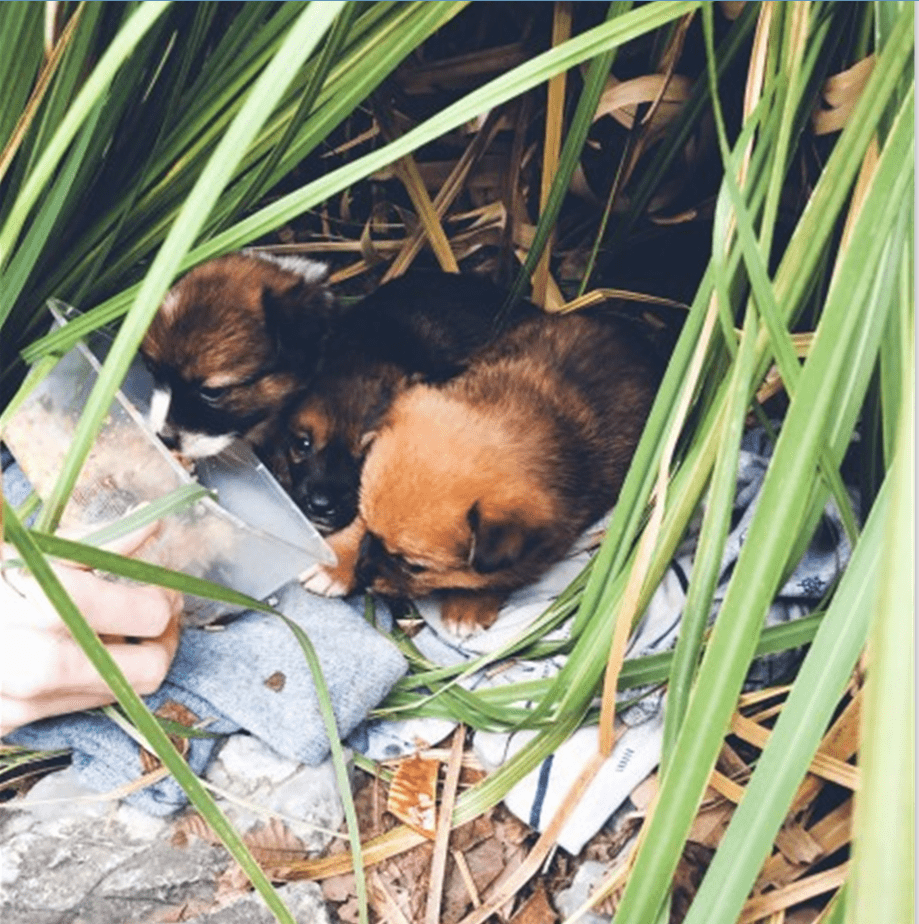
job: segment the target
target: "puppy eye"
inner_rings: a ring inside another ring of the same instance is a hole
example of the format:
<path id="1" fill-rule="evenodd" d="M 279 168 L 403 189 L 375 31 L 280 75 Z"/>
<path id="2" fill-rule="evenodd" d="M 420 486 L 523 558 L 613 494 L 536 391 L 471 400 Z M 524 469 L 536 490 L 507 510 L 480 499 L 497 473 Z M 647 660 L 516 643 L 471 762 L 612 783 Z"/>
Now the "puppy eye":
<path id="1" fill-rule="evenodd" d="M 198 389 L 198 392 L 203 401 L 207 404 L 212 405 L 219 403 L 220 399 L 225 396 L 228 391 L 228 387 L 210 387 L 201 385 Z"/>
<path id="2" fill-rule="evenodd" d="M 296 445 L 298 449 L 304 452 L 308 452 L 312 449 L 313 443 L 312 435 L 309 433 L 302 433 L 296 439 Z"/>
<path id="3" fill-rule="evenodd" d="M 406 561 L 405 564 L 406 569 L 411 573 L 415 574 L 419 574 L 427 571 L 428 567 L 422 564 L 415 563 Z"/>

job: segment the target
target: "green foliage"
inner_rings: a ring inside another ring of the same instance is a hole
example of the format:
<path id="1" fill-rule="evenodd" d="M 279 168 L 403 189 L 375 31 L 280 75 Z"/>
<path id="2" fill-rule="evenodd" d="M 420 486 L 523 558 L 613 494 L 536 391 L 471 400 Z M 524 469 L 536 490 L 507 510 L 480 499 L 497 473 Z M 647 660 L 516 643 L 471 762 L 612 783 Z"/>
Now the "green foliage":
<path id="1" fill-rule="evenodd" d="M 713 111 L 723 172 L 710 263 L 689 312 L 604 542 L 592 565 L 523 637 L 465 669 L 465 674 L 504 657 L 567 652 L 568 662 L 556 679 L 499 691 L 464 691 L 460 671 L 427 665 L 407 639 L 399 639 L 414 668 L 380 711 L 451 716 L 478 728 L 534 727 L 539 733 L 512 761 L 458 798 L 453 820 L 465 822 L 496 802 L 591 715 L 641 537 L 660 519 L 641 578 L 637 613 L 645 605 L 696 512 L 704 512 L 680 644 L 673 654 L 624 664 L 619 687 L 670 681 L 662 789 L 617 913 L 617 924 L 643 924 L 658 916 L 750 662 L 760 651 L 812 642 L 810 652 L 688 920 L 716 924 L 734 921 L 809 763 L 855 660 L 870 637 L 863 792 L 851 887 L 832 909 L 833 920 L 864 920 L 865 909 L 886 909 L 877 919 L 898 920 L 912 904 L 912 839 L 903 823 L 890 836 L 891 816 L 911 816 L 911 763 L 912 605 L 905 605 L 912 578 L 913 186 L 913 4 L 751 4 L 715 41 L 711 3 L 611 4 L 609 20 L 531 59 L 445 107 L 399 138 L 269 201 L 264 199 L 437 29 L 464 11 L 464 2 L 66 4 L 53 50 L 43 50 L 43 4 L 0 3 L 0 32 L 18 53 L 0 57 L 0 245 L 3 407 L 8 414 L 26 363 L 35 364 L 20 396 L 79 338 L 107 323 L 121 325 L 60 477 L 33 532 L 5 509 L 8 535 L 132 720 L 253 879 L 279 920 L 291 920 L 276 894 L 55 580 L 45 556 L 62 557 L 190 592 L 246 604 L 239 595 L 51 535 L 110 401 L 158 304 L 177 273 L 206 258 L 245 246 L 444 133 L 582 63 L 590 63 L 556 182 L 522 281 L 548 238 L 583 146 L 604 73 L 622 45 L 655 35 L 689 13 L 701 18 L 708 44 L 708 69 L 656 150 L 610 236 L 626 236 L 692 131 Z M 706 625 L 730 515 L 741 432 L 770 364 L 780 369 L 790 399 L 755 517 L 710 637 Z M 875 69 L 821 168 L 786 245 L 776 244 L 782 197 L 825 77 L 849 49 L 849 64 L 874 47 Z M 775 591 L 810 540 L 830 496 L 845 516 L 855 547 L 849 571 L 821 613 L 797 626 L 760 632 Z M 718 105 L 726 68 L 743 54 L 771 10 L 760 87 L 733 137 Z M 865 492 L 860 535 L 839 471 L 855 427 L 862 429 Z M 45 301 L 55 295 L 85 310 L 62 331 L 46 335 Z M 801 365 L 789 336 L 801 318 L 813 321 L 815 340 Z M 543 635 L 573 616 L 570 640 L 549 644 Z M 186 492 L 165 505 L 190 502 Z"/>

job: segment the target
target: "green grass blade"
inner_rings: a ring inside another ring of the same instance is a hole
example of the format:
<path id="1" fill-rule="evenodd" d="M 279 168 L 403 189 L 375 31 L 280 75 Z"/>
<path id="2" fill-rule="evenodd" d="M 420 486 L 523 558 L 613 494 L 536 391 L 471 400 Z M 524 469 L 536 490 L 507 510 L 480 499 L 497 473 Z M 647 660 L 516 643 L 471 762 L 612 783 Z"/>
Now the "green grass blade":
<path id="1" fill-rule="evenodd" d="M 86 154 L 96 131 L 102 107 L 97 106 L 84 123 L 69 155 L 39 208 L 38 212 L 25 237 L 3 274 L 3 301 L 0 305 L 0 326 L 2 326 L 13 309 L 56 225 L 60 224 L 62 213 L 86 158 Z"/>
<path id="2" fill-rule="evenodd" d="M 297 924 L 239 836 L 171 742 L 157 721 L 127 681 L 110 654 L 79 612 L 28 532 L 24 529 L 13 511 L 4 500 L 3 505 L 3 520 L 6 537 L 18 551 L 34 577 L 89 660 L 104 679 L 129 718 L 186 793 L 192 802 L 246 873 L 278 921 L 288 924 Z"/>
<path id="3" fill-rule="evenodd" d="M 351 27 L 356 11 L 355 6 L 346 6 L 333 24 L 319 58 L 299 101 L 296 110 L 287 127 L 267 157 L 245 182 L 235 198 L 225 207 L 223 217 L 239 214 L 248 209 L 258 197 L 266 191 L 270 177 L 315 105 L 323 84 L 327 79 Z"/>
<path id="4" fill-rule="evenodd" d="M 732 399 L 725 413 L 725 431 L 720 441 L 705 514 L 700 533 L 673 661 L 673 671 L 669 679 L 661 765 L 662 773 L 666 773 L 674 744 L 685 713 L 719 577 L 734 504 L 739 453 L 755 366 L 755 312 L 749 311 L 745 322 L 744 331 L 729 390 Z"/>
<path id="5" fill-rule="evenodd" d="M 105 94 L 119 67 L 158 19 L 169 8 L 169 2 L 149 0 L 137 7 L 123 29 L 119 31 L 86 81 L 21 189 L 10 214 L 0 233 L 0 273 L 5 268 L 19 234 L 34 206 L 80 127 Z"/>
<path id="6" fill-rule="evenodd" d="M 868 669 L 861 731 L 860 762 L 863 772 L 862 785 L 857 794 L 851 895 L 847 918 L 851 923 L 866 921 L 909 921 L 914 911 L 915 771 L 915 586 L 914 582 L 915 528 L 915 408 L 913 347 L 911 338 L 902 343 L 903 371 L 897 450 L 891 474 L 892 496 L 886 532 L 882 545 L 884 565 L 883 579 L 876 582 L 876 608 L 868 648 Z M 914 312 L 909 286 L 900 305 L 902 317 L 912 323 Z M 904 254 L 912 278 L 912 234 Z"/>
<path id="7" fill-rule="evenodd" d="M 706 653 L 672 759 L 682 770 L 663 779 L 659 801 L 617 912 L 617 924 L 638 924 L 655 915 L 674 870 L 726 730 L 766 612 L 786 564 L 790 541 L 802 526 L 801 496 L 809 489 L 839 385 L 848 377 L 847 348 L 863 320 L 848 307 L 871 283 L 863 278 L 879 261 L 885 233 L 893 224 L 903 198 L 912 185 L 912 104 L 906 104 L 882 154 L 874 183 L 854 230 L 850 246 L 842 260 L 801 379 L 800 390 L 791 405 L 763 485 L 760 502 L 739 557 Z"/>
<path id="8" fill-rule="evenodd" d="M 557 73 L 645 33 L 698 7 L 698 0 L 662 0 L 662 2 L 637 9 L 611 23 L 601 25 L 521 65 L 453 104 L 395 141 L 288 194 L 212 239 L 197 246 L 180 260 L 178 270 L 185 270 L 204 260 L 239 248 L 279 227 L 304 211 L 480 114 L 530 89 Z M 41 338 L 23 351 L 23 358 L 31 363 L 49 350 L 66 350 L 87 333 L 120 317 L 137 296 L 140 287 L 132 287 L 73 321 L 65 329 Z M 421 5 L 436 10 L 436 4 Z"/>
<path id="9" fill-rule="evenodd" d="M 635 10 L 611 23 L 600 25 L 530 60 L 466 96 L 390 144 L 347 165 L 287 195 L 195 250 L 195 262 L 233 249 L 277 227 L 284 222 L 350 185 L 482 113 L 538 85 L 554 75 L 687 13 L 699 5 L 695 0 L 664 0 Z"/>
<path id="10" fill-rule="evenodd" d="M 349 833 L 356 893 L 359 905 L 359 919 L 362 924 L 369 922 L 367 885 L 362 854 L 360 830 L 356 811 L 351 792 L 351 786 L 345 758 L 329 694 L 315 650 L 308 636 L 296 622 L 278 613 L 280 617 L 292 632 L 300 645 L 313 677 L 320 712 L 330 745 L 331 756 Z"/>
<path id="11" fill-rule="evenodd" d="M 0 32 L 8 48 L 16 48 L 18 53 L 0 56 L 0 85 L 6 89 L 0 98 L 0 151 L 5 148 L 24 109 L 42 60 L 42 10 L 37 4 L 4 4 L 0 9 Z"/>
<path id="12" fill-rule="evenodd" d="M 528 253 L 507 297 L 507 305 L 515 304 L 529 287 L 531 278 L 554 229 L 574 172 L 580 161 L 584 145 L 618 49 L 614 47 L 600 55 L 591 62 L 575 112 L 565 133 L 565 139 L 554 178 L 543 210 L 539 217 Z M 631 0 L 618 0 L 609 4 L 606 21 L 611 22 L 628 12 L 632 5 Z"/>
<path id="13" fill-rule="evenodd" d="M 378 4 L 364 14 L 353 30 L 361 36 L 361 44 L 349 49 L 348 55 L 338 66 L 320 96 L 319 104 L 285 154 L 271 182 L 281 179 L 281 171 L 291 169 L 317 145 L 366 98 L 405 56 L 434 30 L 457 13 L 464 3 L 444 3 L 398 4 L 389 17 L 379 23 Z M 190 181 L 200 171 L 202 152 L 178 150 L 179 162 L 134 207 L 136 214 L 145 216 L 141 225 L 133 218 L 125 232 L 129 239 L 119 242 L 118 259 L 109 260 L 105 273 L 94 282 L 96 288 L 109 289 L 135 269 L 167 233 L 170 222 L 187 195 Z M 83 332 L 122 315 L 134 299 L 138 286 L 124 292 L 90 312 L 79 323 Z M 47 291 L 58 294 L 80 284 L 85 267 L 76 256 L 70 260 L 64 254 L 62 261 L 68 268 L 59 273 L 55 267 Z M 101 219 L 87 235 L 93 246 L 88 258 L 98 259 L 98 244 L 111 230 L 118 213 L 112 212 Z M 364 35 L 368 19 L 378 23 L 380 30 Z M 199 258 L 194 254 L 182 263 L 183 270 L 196 263 Z M 206 131 L 212 139 L 216 137 L 214 128 L 208 124 Z M 255 151 L 265 143 L 257 140 L 250 150 Z M 247 154 L 241 163 L 245 163 L 253 154 Z M 237 247 L 251 242 L 239 241 Z M 230 189 L 220 200 L 233 193 Z"/>
<path id="14" fill-rule="evenodd" d="M 686 924 L 734 924 L 760 870 L 833 715 L 865 643 L 881 569 L 885 523 L 889 510 L 890 491 L 885 489 L 879 497 L 831 605 L 817 633 L 768 742 L 756 764 L 756 768 L 686 918 Z M 877 920 L 904 920 L 895 916 Z"/>
<path id="15" fill-rule="evenodd" d="M 32 530 L 30 539 L 43 554 L 130 579 L 139 583 L 151 584 L 176 590 L 188 594 L 225 603 L 241 609 L 251 609 L 263 612 L 271 612 L 271 607 L 247 595 L 210 581 L 85 544 Z"/>
<path id="16" fill-rule="evenodd" d="M 771 243 L 777 202 L 787 160 L 781 153 L 775 157 L 766 200 L 761 244 L 757 244 L 752 221 L 735 178 L 724 121 L 717 97 L 713 96 L 715 119 L 725 169 L 723 189 L 731 203 L 740 247 L 752 290 L 752 298 L 765 322 L 770 338 L 770 344 L 789 396 L 794 397 L 800 378 L 800 369 L 789 332 L 782 321 L 781 313 L 767 269 L 765 256 Z M 850 538 L 855 539 L 858 531 L 852 505 L 837 468 L 826 449 L 821 455 L 821 473 L 828 482 Z M 780 151 L 789 141 L 792 118 L 798 101 L 790 98 L 792 89 L 798 85 L 798 68 L 793 65 L 791 83 L 783 113 L 778 137 L 772 147 Z M 705 31 L 709 55 L 709 74 L 711 86 L 715 87 L 714 44 L 710 8 L 706 6 Z"/>
<path id="17" fill-rule="evenodd" d="M 184 256 L 196 237 L 238 162 L 297 70 L 307 58 L 341 8 L 341 2 L 308 5 L 292 27 L 279 51 L 257 81 L 234 122 L 223 138 L 184 206 L 139 290 L 134 307 L 122 326 L 88 399 L 60 474 L 39 519 L 39 528 L 48 529 L 56 524 L 104 418 L 115 390 L 123 379 L 151 319 L 174 277 Z"/>

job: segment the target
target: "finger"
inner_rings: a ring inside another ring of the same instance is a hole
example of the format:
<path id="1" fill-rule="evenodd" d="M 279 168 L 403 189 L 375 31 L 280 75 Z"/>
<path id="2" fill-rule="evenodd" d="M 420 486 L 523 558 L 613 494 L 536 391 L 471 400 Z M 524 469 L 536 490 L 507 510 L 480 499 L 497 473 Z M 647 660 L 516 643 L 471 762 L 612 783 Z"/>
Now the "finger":
<path id="1" fill-rule="evenodd" d="M 100 548 L 125 556 L 130 556 L 137 552 L 148 541 L 159 533 L 162 528 L 162 520 L 157 520 L 151 523 L 141 526 L 115 539 L 103 544 Z M 81 543 L 90 532 L 98 530 L 99 526 L 94 526 L 91 531 L 84 526 L 78 528 L 62 529 L 57 534 L 62 538 Z M 67 562 L 66 566 L 81 569 L 87 568 L 86 566 L 73 562 Z"/>
<path id="2" fill-rule="evenodd" d="M 76 642 L 71 638 L 40 631 L 11 629 L 4 633 L 4 649 L 0 654 L 0 664 L 3 674 L 3 698 L 38 702 L 77 695 L 108 697 L 105 702 L 113 699 L 108 686 Z M 156 691 L 165 677 L 175 652 L 175 645 L 170 636 L 163 641 L 153 640 L 132 644 L 121 642 L 106 646 L 125 678 L 138 693 L 145 694 Z"/>
<path id="3" fill-rule="evenodd" d="M 114 697 L 107 688 L 105 693 L 89 694 L 57 694 L 46 698 L 21 700 L 5 695 L 0 700 L 0 738 L 23 725 L 42 719 L 82 710 L 90 709 L 109 704 L 114 701 Z"/>
<path id="4" fill-rule="evenodd" d="M 100 634 L 123 635 L 154 639 L 161 636 L 181 609 L 183 597 L 176 591 L 149 585 L 138 585 L 118 583 L 103 579 L 93 572 L 62 570 L 59 575 L 67 591 L 90 625 Z"/>
<path id="5" fill-rule="evenodd" d="M 158 520 L 133 530 L 121 537 L 105 544 L 103 548 L 121 555 L 129 556 L 134 554 L 149 540 L 158 534 L 162 527 L 162 521 Z"/>
<path id="6" fill-rule="evenodd" d="M 100 634 L 134 636 L 144 638 L 159 638 L 182 608 L 183 597 L 176 591 L 149 585 L 136 585 L 111 582 L 92 572 L 54 566 L 56 574 L 73 601 L 92 627 Z M 35 580 L 25 573 L 10 571 L 0 579 L 0 607 L 6 624 L 67 634 L 64 623 Z"/>

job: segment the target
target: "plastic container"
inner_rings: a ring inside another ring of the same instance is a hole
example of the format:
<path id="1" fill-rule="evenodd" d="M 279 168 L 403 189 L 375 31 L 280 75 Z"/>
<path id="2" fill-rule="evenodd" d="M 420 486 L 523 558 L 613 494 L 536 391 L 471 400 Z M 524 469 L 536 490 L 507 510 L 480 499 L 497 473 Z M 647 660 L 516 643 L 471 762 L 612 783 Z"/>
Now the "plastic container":
<path id="1" fill-rule="evenodd" d="M 247 445 L 236 442 L 219 455 L 198 461 L 195 480 L 153 434 L 144 417 L 153 383 L 141 361 L 134 364 L 112 405 L 61 519 L 61 527 L 78 533 L 117 519 L 144 501 L 155 501 L 196 480 L 216 493 L 216 501 L 206 497 L 164 519 L 160 532 L 137 553 L 141 559 L 213 581 L 262 600 L 316 562 L 334 564 L 335 557 L 323 539 Z M 3 438 L 40 498 L 48 494 L 58 475 L 86 400 L 95 383 L 108 343 L 99 333 L 67 353 L 21 405 L 4 429 Z M 186 614 L 192 623 L 205 623 L 235 610 L 231 605 L 187 597 Z M 68 307 L 56 301 L 50 306 L 58 324 L 66 323 Z"/>

